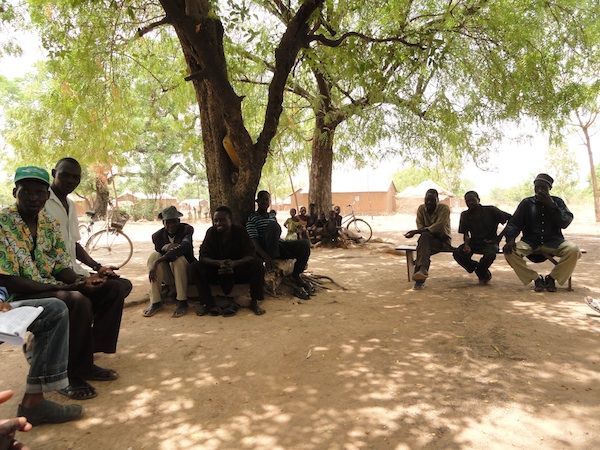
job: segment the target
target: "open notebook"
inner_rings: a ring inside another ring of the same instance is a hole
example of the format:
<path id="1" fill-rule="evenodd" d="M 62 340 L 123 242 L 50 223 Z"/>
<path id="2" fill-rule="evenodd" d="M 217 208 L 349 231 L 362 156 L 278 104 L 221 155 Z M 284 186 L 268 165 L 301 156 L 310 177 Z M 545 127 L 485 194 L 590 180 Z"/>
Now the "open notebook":
<path id="1" fill-rule="evenodd" d="M 15 345 L 22 345 L 28 328 L 31 324 L 41 313 L 43 311 L 43 307 L 21 306 L 6 312 L 0 312 L 0 342 L 6 342 Z"/>

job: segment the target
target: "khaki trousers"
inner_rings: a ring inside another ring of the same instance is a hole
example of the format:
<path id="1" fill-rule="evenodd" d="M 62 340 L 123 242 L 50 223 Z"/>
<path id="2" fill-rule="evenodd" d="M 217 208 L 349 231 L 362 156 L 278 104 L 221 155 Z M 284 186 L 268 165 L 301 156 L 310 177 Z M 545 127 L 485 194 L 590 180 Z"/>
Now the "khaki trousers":
<path id="1" fill-rule="evenodd" d="M 183 255 L 172 262 L 163 262 L 158 265 L 157 270 L 157 276 L 155 281 L 151 282 L 150 299 L 152 304 L 161 302 L 161 284 L 163 283 L 169 286 L 175 286 L 176 294 L 176 299 L 179 301 L 187 300 L 188 274 L 189 264 Z M 161 254 L 157 252 L 153 252 L 148 259 L 147 266 L 149 272 L 156 260 L 160 258 Z"/>
<path id="2" fill-rule="evenodd" d="M 516 250 L 509 254 L 505 254 L 505 258 L 523 284 L 528 284 L 539 277 L 539 274 L 528 266 L 524 258 L 532 253 L 543 253 L 559 257 L 559 263 L 553 267 L 550 276 L 557 282 L 562 285 L 570 278 L 581 255 L 579 248 L 576 244 L 566 241 L 560 244 L 558 248 L 554 248 L 543 245 L 534 249 L 530 245 L 523 241 L 516 242 Z"/>

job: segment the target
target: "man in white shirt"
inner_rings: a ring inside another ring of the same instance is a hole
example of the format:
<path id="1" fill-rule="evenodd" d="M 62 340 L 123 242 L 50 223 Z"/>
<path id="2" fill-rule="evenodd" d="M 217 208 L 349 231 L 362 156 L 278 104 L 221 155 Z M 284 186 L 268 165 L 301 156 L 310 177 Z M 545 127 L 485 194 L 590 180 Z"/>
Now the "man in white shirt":
<path id="1" fill-rule="evenodd" d="M 52 172 L 53 179 L 50 191 L 50 196 L 45 205 L 46 212 L 57 221 L 60 226 L 62 237 L 70 256 L 73 270 L 82 275 L 89 275 L 87 271 L 76 262 L 79 261 L 88 266 L 106 280 L 101 286 L 84 293 L 92 301 L 93 311 L 93 330 L 94 352 L 115 353 L 121 321 L 124 300 L 133 288 L 130 281 L 115 274 L 112 268 L 104 266 L 92 258 L 79 243 L 78 221 L 75 203 L 66 197 L 76 189 L 81 180 L 81 167 L 78 161 L 72 158 L 64 158 L 58 161 Z M 118 375 L 112 370 L 103 374 L 106 380 L 115 379 Z M 98 380 L 103 381 L 101 375 Z"/>

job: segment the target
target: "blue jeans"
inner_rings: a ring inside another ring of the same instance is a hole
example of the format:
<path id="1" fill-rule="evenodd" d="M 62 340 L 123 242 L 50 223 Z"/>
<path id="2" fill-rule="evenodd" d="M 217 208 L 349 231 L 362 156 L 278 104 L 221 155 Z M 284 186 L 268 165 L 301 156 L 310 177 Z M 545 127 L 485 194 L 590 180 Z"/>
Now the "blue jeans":
<path id="1" fill-rule="evenodd" d="M 68 345 L 69 339 L 69 320 L 68 309 L 62 301 L 56 298 L 43 298 L 39 299 L 23 300 L 11 302 L 13 308 L 24 306 L 42 306 L 44 310 L 27 330 L 34 334 L 33 346 L 31 351 L 30 368 L 27 378 L 26 393 L 33 394 L 61 389 L 68 386 L 67 370 L 69 349 Z"/>

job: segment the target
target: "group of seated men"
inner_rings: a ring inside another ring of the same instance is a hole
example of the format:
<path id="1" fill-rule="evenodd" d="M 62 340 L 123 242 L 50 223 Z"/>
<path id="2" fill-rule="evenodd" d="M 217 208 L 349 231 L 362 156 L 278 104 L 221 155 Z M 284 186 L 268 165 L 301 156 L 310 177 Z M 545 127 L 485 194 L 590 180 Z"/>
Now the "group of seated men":
<path id="1" fill-rule="evenodd" d="M 25 392 L 17 412 L 33 425 L 71 421 L 82 416 L 82 407 L 75 404 L 62 405 L 45 399 L 44 392 L 57 391 L 71 399 L 83 400 L 95 397 L 98 393 L 88 381 L 111 381 L 118 377 L 116 371 L 94 365 L 94 352 L 115 353 L 124 300 L 132 289 L 131 283 L 92 258 L 78 242 L 79 236 L 75 205 L 67 196 L 80 184 L 82 167 L 72 157 L 59 160 L 52 172 L 52 184 L 47 170 L 31 166 L 16 169 L 14 190 L 15 204 L 0 211 L 0 312 L 23 306 L 42 306 L 44 310 L 29 328 L 35 337 L 26 348 L 30 365 Z M 534 282 L 535 291 L 556 292 L 556 283 L 563 284 L 570 278 L 580 255 L 579 247 L 563 238 L 562 230 L 572 222 L 573 216 L 561 198 L 549 195 L 554 181 L 549 175 L 541 173 L 534 180 L 534 196 L 523 199 L 512 216 L 493 206 L 482 206 L 477 193 L 471 190 L 464 195 L 468 209 L 461 214 L 459 229 L 465 241 L 457 248 L 451 247 L 449 206 L 440 203 L 437 191 L 429 190 L 417 212 L 417 229 L 405 233 L 407 239 L 419 234 L 414 276 L 415 289 L 421 289 L 429 275 L 430 256 L 442 251 L 453 251 L 454 258 L 469 273 L 475 273 L 483 285 L 492 279 L 490 270 L 503 236 L 507 239 L 502 252 L 523 284 Z M 271 268 L 277 259 L 295 259 L 292 278 L 306 300 L 314 292 L 302 276 L 310 255 L 310 243 L 307 239 L 280 240 L 281 230 L 274 212 L 269 210 L 271 198 L 267 191 L 257 193 L 257 210 L 249 215 L 245 228 L 233 223 L 231 210 L 224 205 L 215 209 L 212 227 L 208 230 L 200 248 L 198 260 L 193 253 L 193 227 L 180 221 L 181 213 L 174 207 L 165 208 L 160 214 L 164 227 L 152 235 L 155 251 L 148 260 L 149 277 L 151 284 L 150 305 L 144 312 L 145 317 L 154 315 L 161 307 L 161 286 L 174 284 L 177 306 L 173 315 L 178 318 L 187 312 L 189 280 L 195 285 L 202 301 L 198 314 L 220 314 L 209 285 L 218 284 L 226 295 L 236 283 L 250 283 L 251 309 L 257 316 L 265 313 L 259 304 L 264 295 L 264 270 Z M 534 255 L 555 256 L 561 259 L 545 277 L 527 265 L 523 258 Z M 9 423 L 15 429 L 27 429 L 22 418 Z M 86 272 L 76 261 L 89 266 L 95 273 Z M 506 224 L 505 230 L 497 235 L 498 224 Z M 482 254 L 478 262 L 472 259 L 473 254 Z M 0 392 L 0 402 L 8 396 Z M 521 232 L 522 240 L 515 242 Z"/>
<path id="2" fill-rule="evenodd" d="M 419 206 L 416 219 L 417 229 L 406 232 L 405 237 L 410 238 L 419 235 L 413 280 L 415 289 L 422 289 L 429 275 L 430 257 L 439 252 L 452 251 L 455 260 L 469 273 L 475 273 L 481 284 L 487 284 L 492 278 L 490 268 L 496 257 L 501 239 L 505 237 L 504 256 L 522 283 L 526 285 L 533 281 L 535 292 L 556 292 L 556 283 L 562 285 L 571 277 L 581 253 L 578 246 L 564 238 L 561 230 L 568 227 L 573 219 L 573 215 L 561 198 L 550 195 L 554 180 L 548 174 L 539 173 L 533 183 L 534 195 L 523 199 L 512 216 L 494 206 L 482 206 L 477 192 L 469 191 L 464 196 L 467 210 L 461 213 L 458 232 L 463 235 L 464 241 L 458 248 L 452 248 L 450 230 L 450 210 L 448 206 L 439 202 L 438 192 L 434 189 L 427 190 L 423 204 Z M 524 258 L 537 262 L 545 261 L 548 256 L 560 258 L 549 274 L 544 276 L 529 266 Z M 473 253 L 482 255 L 478 262 L 472 259 Z M 498 225 L 507 223 L 506 227 L 498 234 Z M 515 242 L 520 232 L 522 236 L 521 241 Z"/>
<path id="3" fill-rule="evenodd" d="M 287 230 L 286 240 L 292 240 L 305 239 L 309 240 L 311 244 L 335 244 L 340 236 L 341 230 L 342 218 L 339 205 L 332 208 L 327 215 L 323 212 L 317 214 L 316 204 L 312 203 L 309 206 L 310 212 L 308 215 L 305 206 L 300 207 L 300 214 L 298 214 L 295 208 L 290 208 L 290 217 L 284 222 L 284 226 Z"/>
<path id="4" fill-rule="evenodd" d="M 294 293 L 297 297 L 307 300 L 315 290 L 301 275 L 307 265 L 310 255 L 310 242 L 304 239 L 290 240 L 281 240 L 281 229 L 274 211 L 269 211 L 271 197 L 267 191 L 259 191 L 256 198 L 257 208 L 248 218 L 244 227 L 233 222 L 232 211 L 226 206 L 217 207 L 213 216 L 213 226 L 208 229 L 200 247 L 198 258 L 194 257 L 193 242 L 194 227 L 181 221 L 182 214 L 173 206 L 166 208 L 159 215 L 164 227 L 151 235 L 155 250 L 148 259 L 149 280 L 151 285 L 150 304 L 143 312 L 144 317 L 151 317 L 162 308 L 164 298 L 174 298 L 177 304 L 172 317 L 180 317 L 186 314 L 189 308 L 188 301 L 190 286 L 196 288 L 201 305 L 196 314 L 201 315 L 220 315 L 227 316 L 235 314 L 236 306 L 230 302 L 225 305 L 218 305 L 212 294 L 210 285 L 219 285 L 224 295 L 229 295 L 235 284 L 250 284 L 250 308 L 257 316 L 266 313 L 259 303 L 264 299 L 264 271 L 274 268 L 274 259 L 295 259 L 291 280 L 295 284 Z"/>
<path id="5" fill-rule="evenodd" d="M 44 392 L 56 391 L 73 400 L 86 400 L 97 396 L 97 391 L 88 381 L 111 381 L 119 377 L 116 371 L 98 366 L 94 362 L 94 352 L 112 353 L 116 351 L 124 301 L 132 288 L 131 283 L 115 274 L 114 270 L 92 259 L 79 244 L 78 222 L 74 203 L 66 197 L 79 185 L 81 178 L 81 165 L 71 157 L 59 160 L 52 172 L 52 184 L 47 170 L 33 166 L 20 167 L 15 172 L 13 193 L 16 204 L 0 210 L 0 313 L 24 306 L 43 306 L 43 311 L 29 327 L 34 336 L 25 348 L 30 366 L 24 395 L 18 408 L 18 415 L 25 417 L 29 424 L 58 423 L 78 419 L 82 414 L 82 407 L 76 404 L 64 405 L 44 399 Z M 93 270 L 93 275 L 83 269 L 76 261 L 82 262 Z"/>

